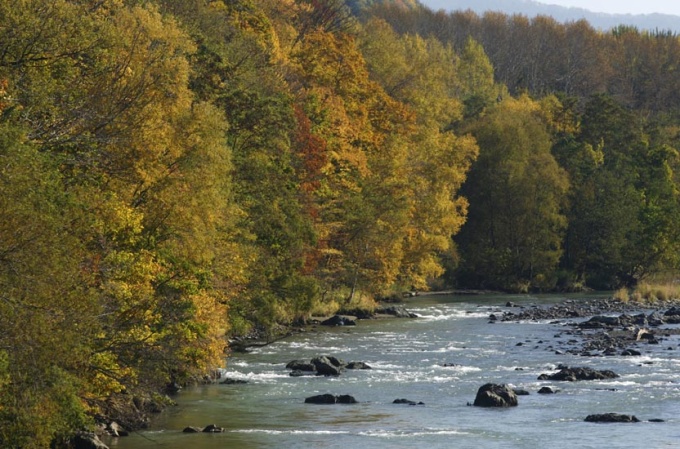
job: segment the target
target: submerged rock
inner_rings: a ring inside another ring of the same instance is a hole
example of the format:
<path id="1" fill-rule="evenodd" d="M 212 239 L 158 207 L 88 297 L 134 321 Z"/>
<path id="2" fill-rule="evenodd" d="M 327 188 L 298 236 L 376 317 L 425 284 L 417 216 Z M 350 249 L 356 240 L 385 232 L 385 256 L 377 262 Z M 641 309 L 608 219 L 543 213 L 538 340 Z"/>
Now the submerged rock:
<path id="1" fill-rule="evenodd" d="M 344 367 L 347 369 L 354 369 L 363 370 L 372 369 L 369 365 L 363 362 L 350 362 Z"/>
<path id="2" fill-rule="evenodd" d="M 221 382 L 220 383 L 220 384 L 225 385 L 247 384 L 249 382 L 248 381 L 240 379 L 228 378 L 227 378 Z"/>
<path id="3" fill-rule="evenodd" d="M 546 386 L 545 386 L 540 389 L 539 388 L 538 394 L 554 394 L 559 390 L 554 390 L 553 388 Z"/>
<path id="4" fill-rule="evenodd" d="M 353 396 L 349 395 L 341 395 L 323 394 L 306 398 L 304 403 L 315 404 L 353 404 L 358 402 Z"/>
<path id="5" fill-rule="evenodd" d="M 573 367 L 575 368 L 564 367 L 557 373 L 549 375 L 550 374 L 541 374 L 537 380 L 570 381 L 589 380 L 600 380 L 617 378 L 621 376 L 609 370 L 604 370 L 600 371 L 584 367 Z"/>
<path id="6" fill-rule="evenodd" d="M 611 423 L 622 423 L 639 422 L 639 419 L 633 415 L 629 415 L 614 413 L 607 413 L 603 414 L 598 414 L 588 415 L 585 419 L 586 422 Z"/>
<path id="7" fill-rule="evenodd" d="M 399 318 L 418 318 L 418 315 L 415 314 L 402 307 L 396 306 L 389 306 L 385 307 L 382 307 L 376 310 L 376 313 L 382 314 L 389 315 Z"/>
<path id="8" fill-rule="evenodd" d="M 410 400 L 402 398 L 403 399 L 395 399 L 393 402 L 393 404 L 404 404 L 413 406 L 420 405 L 424 405 L 424 403 L 422 402 L 417 402 Z"/>

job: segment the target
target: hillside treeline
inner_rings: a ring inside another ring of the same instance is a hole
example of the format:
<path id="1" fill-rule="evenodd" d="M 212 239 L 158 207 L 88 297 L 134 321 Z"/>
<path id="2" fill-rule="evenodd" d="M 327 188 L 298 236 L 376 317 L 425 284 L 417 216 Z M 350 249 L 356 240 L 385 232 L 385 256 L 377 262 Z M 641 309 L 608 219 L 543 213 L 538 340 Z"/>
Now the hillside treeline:
<path id="1" fill-rule="evenodd" d="M 472 40 L 480 45 L 493 68 L 494 80 L 516 98 L 530 98 L 541 105 L 542 122 L 537 128 L 530 118 L 505 110 L 508 101 L 502 96 L 483 99 L 477 94 L 462 99 L 467 108 L 465 125 L 457 128 L 457 133 L 472 133 L 480 146 L 480 157 L 473 167 L 462 193 L 471 203 L 466 225 L 457 237 L 461 259 L 451 280 L 462 285 L 516 290 L 591 287 L 601 289 L 631 286 L 653 273 L 676 268 L 678 243 L 677 164 L 680 76 L 680 38 L 669 31 L 644 32 L 623 25 L 607 32 L 598 31 L 584 21 L 561 24 L 549 17 L 528 17 L 490 12 L 480 16 L 470 11 L 434 12 L 426 8 L 405 8 L 385 3 L 372 7 L 370 20 L 383 19 L 400 35 L 431 36 L 462 53 Z M 547 152 L 546 159 L 538 162 L 539 154 Z"/>
<path id="2" fill-rule="evenodd" d="M 528 91 L 535 96 L 543 96 L 558 92 L 578 98 L 586 98 L 594 94 L 607 93 L 627 108 L 658 113 L 673 111 L 676 115 L 680 98 L 680 79 L 677 75 L 677 65 L 680 58 L 680 43 L 676 34 L 665 30 L 650 32 L 623 25 L 606 32 L 599 31 L 584 20 L 563 24 L 547 16 L 528 17 L 521 15 L 508 15 L 498 12 L 488 12 L 480 16 L 471 11 L 435 12 L 426 8 L 410 8 L 396 7 L 388 1 L 371 8 L 372 15 L 386 20 L 398 33 L 418 34 L 422 36 L 432 36 L 460 51 L 470 37 L 482 45 L 494 68 L 496 80 L 507 86 L 512 95 Z"/>
<path id="3" fill-rule="evenodd" d="M 385 8 L 372 1 L 298 0 L 24 0 L 0 2 L 0 387 L 0 446 L 25 448 L 64 444 L 75 429 L 91 428 L 102 415 L 131 427 L 143 424 L 142 410 L 151 406 L 166 385 L 188 382 L 223 364 L 228 336 L 274 332 L 277 326 L 304 321 L 312 314 L 366 306 L 366 302 L 405 290 L 460 286 L 520 291 L 632 285 L 648 274 L 676 267 L 678 250 L 677 113 L 671 100 L 676 37 L 625 30 L 601 35 L 582 23 L 562 26 L 543 19 L 560 36 L 584 29 L 583 48 L 596 53 L 607 74 L 575 64 L 569 72 L 548 71 L 527 46 L 506 47 L 520 37 L 536 38 L 533 21 L 514 37 L 493 39 L 485 30 L 507 31 L 520 19 L 494 16 L 497 30 L 483 17 L 434 14 L 403 0 Z M 562 64 L 568 51 L 593 64 L 566 39 L 536 41 L 554 49 L 554 60 Z M 634 65 L 619 73 L 618 64 L 651 57 L 651 49 L 668 57 L 650 66 Z"/>

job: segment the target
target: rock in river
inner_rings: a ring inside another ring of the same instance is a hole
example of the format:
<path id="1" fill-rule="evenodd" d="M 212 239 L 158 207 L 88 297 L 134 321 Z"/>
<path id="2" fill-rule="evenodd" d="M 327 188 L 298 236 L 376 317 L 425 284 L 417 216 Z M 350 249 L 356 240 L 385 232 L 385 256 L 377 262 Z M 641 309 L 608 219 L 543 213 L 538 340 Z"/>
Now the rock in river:
<path id="1" fill-rule="evenodd" d="M 353 404 L 358 402 L 353 396 L 349 395 L 341 395 L 323 394 L 306 398 L 304 403 L 315 404 Z"/>
<path id="2" fill-rule="evenodd" d="M 326 356 L 315 357 L 315 358 L 311 360 L 311 363 L 314 367 L 317 375 L 332 376 L 336 376 L 340 375 L 341 369 L 343 365 L 338 359 Z"/>
<path id="3" fill-rule="evenodd" d="M 357 369 L 361 370 L 372 369 L 370 366 L 363 362 L 350 362 L 344 367 L 347 369 Z"/>
<path id="4" fill-rule="evenodd" d="M 321 325 L 330 326 L 355 326 L 357 322 L 349 317 L 340 315 L 336 315 L 320 323 Z"/>
<path id="5" fill-rule="evenodd" d="M 479 388 L 473 405 L 481 407 L 509 407 L 518 405 L 518 401 L 517 396 L 511 388 L 504 384 L 499 385 L 497 384 L 488 383 Z"/>
<path id="6" fill-rule="evenodd" d="M 426 405 L 422 402 L 418 402 L 407 399 L 402 398 L 400 399 L 395 399 L 393 402 L 393 404 L 403 404 L 415 406 L 416 405 Z"/>
<path id="7" fill-rule="evenodd" d="M 609 370 L 604 370 L 600 371 L 584 367 L 576 367 L 572 368 L 568 367 L 564 367 L 558 372 L 552 375 L 546 374 L 541 374 L 537 380 L 570 381 L 589 380 L 598 380 L 618 378 L 620 376 Z"/>
<path id="8" fill-rule="evenodd" d="M 633 415 L 629 415 L 614 413 L 606 413 L 604 414 L 598 414 L 588 415 L 585 419 L 586 422 L 613 423 L 622 423 L 639 422 L 639 419 Z"/>

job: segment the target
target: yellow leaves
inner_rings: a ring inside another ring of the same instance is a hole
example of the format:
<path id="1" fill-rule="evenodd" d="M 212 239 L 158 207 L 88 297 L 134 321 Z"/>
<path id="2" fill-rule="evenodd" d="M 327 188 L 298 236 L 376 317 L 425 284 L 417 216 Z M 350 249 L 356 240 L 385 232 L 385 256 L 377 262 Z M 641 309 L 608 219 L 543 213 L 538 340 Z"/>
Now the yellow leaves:
<path id="1" fill-rule="evenodd" d="M 192 352 L 201 349 L 203 354 L 197 367 L 200 370 L 205 371 L 224 365 L 223 355 L 226 344 L 224 337 L 228 329 L 226 326 L 226 320 L 227 308 L 222 300 L 213 292 L 203 291 L 191 296 L 191 300 L 195 307 L 196 313 L 194 319 L 203 329 L 202 335 L 194 334 L 194 341 L 191 348 Z"/>
<path id="2" fill-rule="evenodd" d="M 125 391 L 126 387 L 131 385 L 131 380 L 136 378 L 134 370 L 129 367 L 121 367 L 116 355 L 110 352 L 99 352 L 91 355 L 90 359 L 88 362 L 90 368 L 94 374 L 90 381 L 90 391 L 86 394 L 86 399 L 105 400 L 115 393 L 120 393 Z"/>
<path id="3" fill-rule="evenodd" d="M 139 238 L 139 236 L 143 229 L 143 214 L 121 201 L 115 193 L 111 192 L 107 195 L 102 195 L 96 211 L 96 220 L 92 229 L 100 235 L 106 235 L 111 242 L 120 245 L 133 245 Z"/>

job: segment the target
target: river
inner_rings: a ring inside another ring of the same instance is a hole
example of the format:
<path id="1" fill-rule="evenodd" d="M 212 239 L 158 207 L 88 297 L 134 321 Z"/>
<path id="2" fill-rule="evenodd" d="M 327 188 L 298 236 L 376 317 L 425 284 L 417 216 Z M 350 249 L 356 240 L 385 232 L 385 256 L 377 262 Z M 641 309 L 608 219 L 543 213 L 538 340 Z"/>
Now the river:
<path id="1" fill-rule="evenodd" d="M 551 324 L 547 321 L 491 324 L 487 318 L 492 311 L 503 310 L 507 300 L 526 307 L 564 299 L 556 296 L 541 297 L 497 295 L 493 296 L 424 296 L 408 301 L 407 308 L 421 317 L 414 319 L 361 320 L 356 327 L 320 328 L 229 358 L 225 377 L 246 380 L 247 384 L 222 385 L 216 384 L 189 388 L 174 397 L 179 404 L 156 417 L 149 428 L 120 439 L 105 440 L 112 449 L 178 449 L 321 448 L 346 449 L 352 447 L 391 448 L 565 448 L 653 448 L 680 447 L 680 338 L 667 336 L 660 345 L 637 344 L 641 356 L 588 357 L 559 353 L 554 349 L 576 337 L 563 335 L 574 319 Z M 338 377 L 290 377 L 285 365 L 293 359 L 308 359 L 320 355 L 332 355 L 347 361 L 364 361 L 373 368 L 369 370 L 347 370 Z M 490 409 L 466 406 L 475 399 L 476 390 L 486 382 L 505 383 L 531 392 L 529 396 L 519 396 L 519 406 L 506 409 Z M 555 382 L 536 380 L 540 374 L 553 372 L 559 364 L 612 370 L 622 377 L 603 381 Z M 304 398 L 324 393 L 353 395 L 360 403 L 351 405 L 305 405 Z M 622 424 L 584 423 L 586 415 L 610 412 L 636 415 L 642 422 Z M 184 426 L 223 426 L 227 431 L 217 434 L 184 434 Z M 561 390 L 555 395 L 536 394 L 543 385 Z M 425 404 L 415 406 L 392 404 L 399 397 Z"/>

